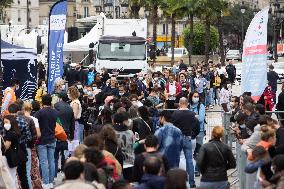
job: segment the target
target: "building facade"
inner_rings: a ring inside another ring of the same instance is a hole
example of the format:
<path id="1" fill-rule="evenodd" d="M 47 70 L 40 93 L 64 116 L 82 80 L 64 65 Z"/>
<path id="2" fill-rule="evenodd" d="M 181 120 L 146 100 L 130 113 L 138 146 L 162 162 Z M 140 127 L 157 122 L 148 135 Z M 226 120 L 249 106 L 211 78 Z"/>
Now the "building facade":
<path id="1" fill-rule="evenodd" d="M 48 22 L 50 10 L 53 5 L 53 4 L 57 2 L 57 0 L 39 0 L 39 23 L 44 25 L 48 24 Z M 75 11 L 76 13 L 76 1 L 74 0 L 68 0 L 67 11 L 67 21 L 66 25 L 68 27 L 66 28 L 71 27 L 75 25 L 76 18 L 77 20 L 76 16 Z"/>
<path id="2" fill-rule="evenodd" d="M 39 0 L 14 0 L 10 7 L 5 8 L 1 14 L 2 25 L 3 24 L 7 24 L 9 23 L 17 25 L 27 25 L 30 27 L 35 27 L 39 25 Z"/>

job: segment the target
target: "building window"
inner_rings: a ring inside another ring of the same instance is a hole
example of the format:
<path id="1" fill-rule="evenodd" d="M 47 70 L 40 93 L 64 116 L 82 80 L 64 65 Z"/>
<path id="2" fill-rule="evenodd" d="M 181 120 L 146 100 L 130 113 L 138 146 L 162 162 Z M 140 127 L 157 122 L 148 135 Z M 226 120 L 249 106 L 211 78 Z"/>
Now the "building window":
<path id="1" fill-rule="evenodd" d="M 84 7 L 84 17 L 89 17 L 89 7 Z"/>
<path id="2" fill-rule="evenodd" d="M 21 10 L 18 10 L 18 22 L 21 22 Z"/>

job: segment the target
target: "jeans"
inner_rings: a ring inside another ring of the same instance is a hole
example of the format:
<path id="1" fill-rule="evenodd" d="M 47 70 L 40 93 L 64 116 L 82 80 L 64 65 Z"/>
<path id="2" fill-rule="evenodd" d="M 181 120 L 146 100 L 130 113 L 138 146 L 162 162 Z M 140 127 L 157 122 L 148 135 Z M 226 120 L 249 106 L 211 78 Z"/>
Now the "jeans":
<path id="1" fill-rule="evenodd" d="M 197 135 L 196 140 L 196 142 L 198 146 L 198 150 L 197 148 L 198 152 L 200 148 L 203 144 L 203 140 L 205 135 L 204 132 L 205 131 L 202 131 Z M 199 173 L 199 169 L 197 165 L 197 163 L 195 167 L 195 172 Z"/>
<path id="2" fill-rule="evenodd" d="M 31 162 L 32 164 L 31 159 L 32 159 L 31 150 L 30 148 L 27 148 L 27 152 L 28 156 L 27 157 L 28 161 L 26 163 L 26 167 L 27 177 L 29 188 L 32 189 L 33 187 L 32 188 L 31 173 Z"/>
<path id="3" fill-rule="evenodd" d="M 226 189 L 228 184 L 228 181 L 224 181 L 212 182 L 205 182 L 201 181 L 200 184 L 200 189 Z"/>
<path id="4" fill-rule="evenodd" d="M 215 104 L 214 100 L 215 96 L 214 98 L 214 92 L 213 88 L 210 88 L 209 93 L 210 101 L 210 105 L 214 105 Z"/>
<path id="5" fill-rule="evenodd" d="M 63 172 L 63 168 L 66 160 L 64 152 L 64 150 L 55 150 L 54 159 L 55 157 L 55 177 L 57 177 L 58 169 L 58 164 L 59 156 L 61 153 L 61 169 Z"/>
<path id="6" fill-rule="evenodd" d="M 78 121 L 75 121 L 75 125 L 74 136 L 74 140 L 79 140 L 80 143 L 82 143 L 84 138 L 84 125 L 79 123 Z"/>
<path id="7" fill-rule="evenodd" d="M 195 184 L 194 175 L 193 157 L 193 153 L 192 148 L 191 138 L 187 136 L 183 136 L 183 145 L 182 149 L 184 153 L 186 161 L 186 170 L 188 174 L 189 178 L 189 183 L 190 185 L 194 185 Z"/>
<path id="8" fill-rule="evenodd" d="M 211 101 L 210 90 L 206 89 L 205 90 L 205 104 L 206 102 L 205 106 L 207 106 L 211 105 Z"/>
<path id="9" fill-rule="evenodd" d="M 55 174 L 55 162 L 54 158 L 55 148 L 55 142 L 52 143 L 44 145 L 39 145 L 37 146 L 39 158 L 40 165 L 42 178 L 43 184 L 48 184 L 53 183 Z"/>

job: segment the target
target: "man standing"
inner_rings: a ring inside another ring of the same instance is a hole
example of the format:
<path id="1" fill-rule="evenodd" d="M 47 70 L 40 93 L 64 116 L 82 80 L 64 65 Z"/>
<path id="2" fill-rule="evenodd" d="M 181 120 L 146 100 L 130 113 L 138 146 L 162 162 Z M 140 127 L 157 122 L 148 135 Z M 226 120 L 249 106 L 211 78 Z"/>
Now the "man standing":
<path id="1" fill-rule="evenodd" d="M 59 112 L 53 109 L 51 106 L 52 97 L 48 94 L 47 94 L 42 97 L 42 100 L 43 108 L 36 113 L 35 112 L 34 118 L 35 116 L 38 120 L 41 133 L 41 137 L 39 139 L 39 143 L 37 147 L 39 158 L 40 165 L 43 184 L 43 188 L 53 188 L 53 184 L 55 173 L 55 163 L 54 156 L 56 143 L 55 142 L 55 128 L 57 119 L 59 115 Z"/>
<path id="2" fill-rule="evenodd" d="M 147 157 L 144 163 L 144 174 L 139 185 L 134 188 L 135 189 L 163 189 L 165 184 L 166 178 L 162 176 L 159 176 L 160 171 L 162 163 L 161 162 L 159 158 L 154 156 L 149 156 L 151 157 Z"/>
<path id="3" fill-rule="evenodd" d="M 159 142 L 156 136 L 154 135 L 150 135 L 145 138 L 145 145 L 144 143 L 145 151 L 147 151 L 143 153 L 136 156 L 135 158 L 133 170 L 133 180 L 136 182 L 140 182 L 141 179 L 143 175 L 143 166 L 146 158 L 152 156 L 158 157 L 161 161 L 162 162 L 161 171 L 161 176 L 165 176 L 165 175 L 169 169 L 168 165 L 168 161 L 166 157 L 163 155 L 162 155 L 157 151 L 159 147 Z"/>
<path id="4" fill-rule="evenodd" d="M 2 102 L 1 115 L 2 117 L 8 115 L 9 113 L 8 109 L 9 105 L 15 102 L 16 100 L 16 98 L 15 91 L 19 89 L 19 81 L 17 79 L 13 79 L 12 81 L 11 79 L 11 87 L 7 87 L 4 91 L 4 96 Z"/>
<path id="5" fill-rule="evenodd" d="M 180 59 L 179 70 L 180 71 L 184 70 L 185 71 L 187 72 L 188 67 L 187 66 L 183 61 L 183 59 Z"/>
<path id="6" fill-rule="evenodd" d="M 184 97 L 182 97 L 179 102 L 179 109 L 173 113 L 172 118 L 173 116 L 173 124 L 181 130 L 183 136 L 182 149 L 184 153 L 186 161 L 186 166 L 187 172 L 189 176 L 189 180 L 190 188 L 194 188 L 196 187 L 194 179 L 194 174 L 193 157 L 192 140 L 196 138 L 196 137 L 199 133 L 200 128 L 198 119 L 195 117 L 195 113 L 194 112 L 189 110 L 188 107 L 188 100 Z"/>
<path id="7" fill-rule="evenodd" d="M 180 158 L 180 154 L 182 147 L 182 141 L 183 139 L 181 130 L 174 126 L 171 122 L 172 117 L 171 116 L 171 112 L 163 110 L 159 115 L 160 119 L 160 124 L 164 126 L 158 129 L 155 133 L 159 141 L 159 152 L 160 152 L 167 157 L 169 163 L 169 167 L 172 168 L 179 167 Z"/>
<path id="8" fill-rule="evenodd" d="M 180 84 L 181 83 L 176 82 L 175 79 L 175 75 L 171 74 L 170 74 L 169 79 L 169 81 L 166 85 L 166 93 L 167 103 L 167 107 L 168 109 L 172 109 L 176 108 L 174 106 L 175 100 L 176 102 L 176 97 L 180 95 L 179 94 L 182 92 L 182 88 Z"/>
<path id="9" fill-rule="evenodd" d="M 280 79 L 278 74 L 274 71 L 274 67 L 275 66 L 271 65 L 269 67 L 269 72 L 267 74 L 267 79 L 269 84 L 271 85 L 273 93 L 276 94 L 277 90 L 277 81 Z M 274 101 L 274 103 L 276 99 L 275 97 Z"/>
<path id="10" fill-rule="evenodd" d="M 69 100 L 67 93 L 63 92 L 62 91 L 59 95 L 60 101 L 54 105 L 54 107 L 59 113 L 59 118 L 63 128 L 68 137 L 68 139 L 73 140 L 74 137 L 75 121 L 73 110 L 67 101 Z M 63 168 L 65 163 L 66 158 L 64 154 L 64 150 L 68 150 L 68 145 L 67 141 L 62 141 L 58 140 L 56 141 L 55 160 L 55 176 L 57 175 L 58 169 L 58 162 L 60 152 L 61 154 L 61 168 Z"/>
<path id="11" fill-rule="evenodd" d="M 229 65 L 226 66 L 226 71 L 228 75 L 229 81 L 232 83 L 234 83 L 236 76 L 236 69 L 234 65 L 233 66 L 233 61 L 231 61 L 233 60 L 229 61 Z"/>

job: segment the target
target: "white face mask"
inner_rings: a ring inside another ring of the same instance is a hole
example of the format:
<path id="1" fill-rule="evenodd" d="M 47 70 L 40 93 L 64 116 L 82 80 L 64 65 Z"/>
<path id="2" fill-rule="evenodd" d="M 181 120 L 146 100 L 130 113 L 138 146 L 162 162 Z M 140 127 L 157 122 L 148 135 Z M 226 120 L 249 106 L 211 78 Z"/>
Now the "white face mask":
<path id="1" fill-rule="evenodd" d="M 62 85 L 61 90 L 65 90 L 65 85 Z"/>
<path id="2" fill-rule="evenodd" d="M 139 77 L 139 80 L 143 80 L 143 77 Z"/>
<path id="3" fill-rule="evenodd" d="M 42 87 L 45 88 L 46 88 L 46 84 L 42 84 Z"/>
<path id="4" fill-rule="evenodd" d="M 7 131 L 11 129 L 11 124 L 6 124 L 8 123 L 4 124 L 4 127 Z"/>
<path id="5" fill-rule="evenodd" d="M 230 106 L 233 107 L 234 107 L 234 102 L 230 102 Z"/>
<path id="6" fill-rule="evenodd" d="M 16 88 L 16 90 L 19 90 L 19 85 L 17 85 Z"/>

